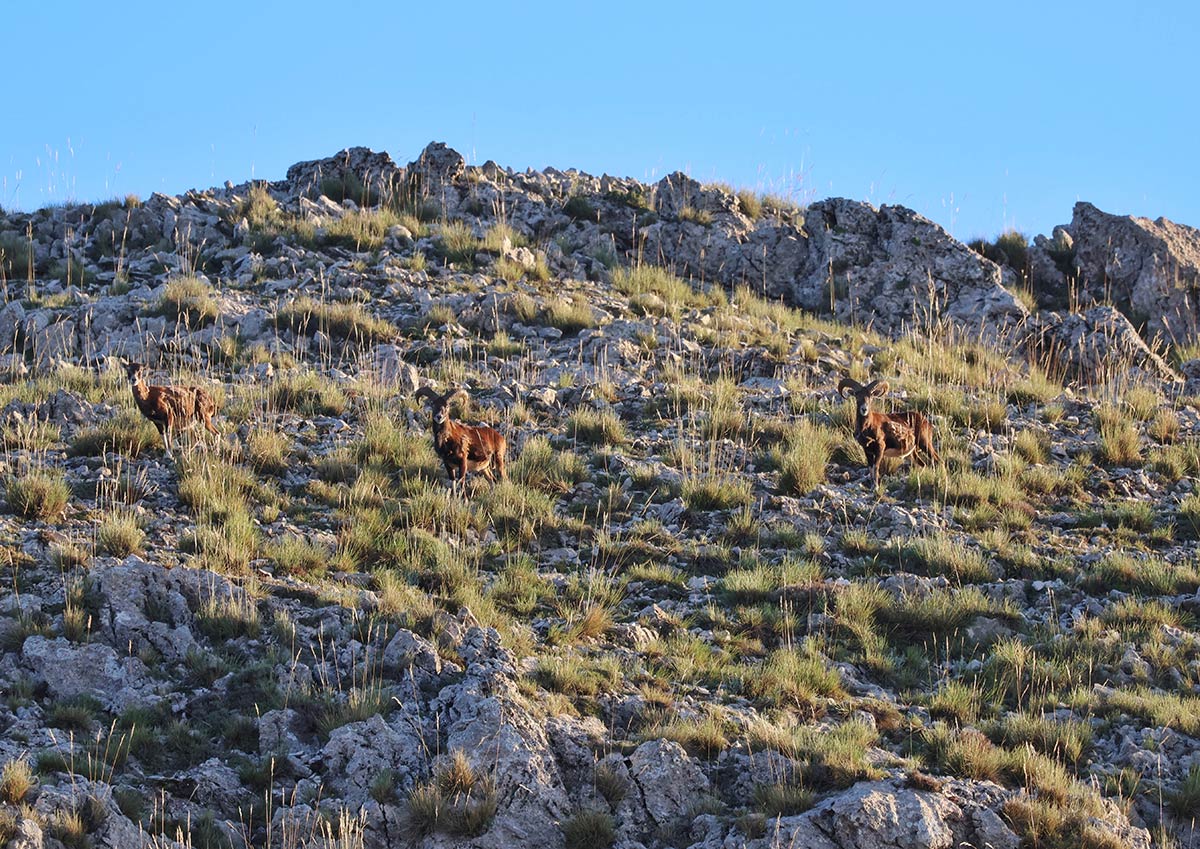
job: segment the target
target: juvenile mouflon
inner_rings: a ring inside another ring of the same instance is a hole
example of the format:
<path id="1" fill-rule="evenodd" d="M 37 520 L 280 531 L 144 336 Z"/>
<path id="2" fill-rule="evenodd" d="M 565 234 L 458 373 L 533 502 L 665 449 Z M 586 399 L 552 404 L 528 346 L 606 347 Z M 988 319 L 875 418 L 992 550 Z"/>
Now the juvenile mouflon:
<path id="1" fill-rule="evenodd" d="M 464 482 L 468 472 L 480 472 L 491 481 L 495 480 L 493 469 L 504 480 L 507 476 L 505 467 L 507 447 L 505 437 L 492 427 L 468 425 L 450 418 L 449 411 L 450 405 L 459 398 L 470 401 L 467 392 L 460 388 L 441 396 L 429 387 L 422 387 L 416 394 L 417 398 L 424 398 L 431 407 L 431 427 L 435 451 L 441 459 L 452 482 Z"/>
<path id="2" fill-rule="evenodd" d="M 896 413 L 879 413 L 870 410 L 870 400 L 888 393 L 889 386 L 886 381 L 876 380 L 864 386 L 849 378 L 845 378 L 838 384 L 838 391 L 844 398 L 849 388 L 856 402 L 854 434 L 856 440 L 863 448 L 875 481 L 879 481 L 882 462 L 885 457 L 900 460 L 912 455 L 916 458 L 936 462 L 941 459 L 934 447 L 932 426 L 925 416 L 915 411 L 904 411 Z"/>
<path id="3" fill-rule="evenodd" d="M 201 387 L 151 385 L 144 382 L 145 365 L 134 362 L 126 362 L 125 366 L 136 405 L 142 414 L 153 423 L 162 436 L 167 456 L 172 458 L 171 433 L 201 421 L 208 432 L 215 434 L 221 433 L 213 424 L 212 417 L 216 411 L 216 403 L 211 395 Z"/>

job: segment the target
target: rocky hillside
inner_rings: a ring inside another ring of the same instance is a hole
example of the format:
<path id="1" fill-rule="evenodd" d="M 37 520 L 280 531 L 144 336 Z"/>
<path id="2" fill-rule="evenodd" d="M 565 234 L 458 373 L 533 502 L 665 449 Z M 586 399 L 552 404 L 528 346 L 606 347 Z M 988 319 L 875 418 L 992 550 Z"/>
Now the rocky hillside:
<path id="1" fill-rule="evenodd" d="M 1198 232 L 1169 222 L 1110 217 L 1085 204 L 1050 238 L 967 247 L 912 210 L 831 199 L 806 208 L 674 174 L 653 185 L 571 171 L 515 172 L 432 144 L 409 166 L 360 148 L 290 168 L 285 180 L 0 216 L 0 436 L 4 448 L 0 628 L 0 846 L 14 847 L 753 847 L 1190 847 L 1200 806 L 1200 442 L 1200 362 L 1192 360 Z M 889 380 L 880 408 L 918 408 L 932 420 L 942 463 L 891 467 L 875 487 L 853 436 L 854 407 L 834 390 L 841 378 Z M 493 424 L 509 438 L 509 480 L 451 489 L 416 391 L 468 388 L 462 419 Z M 201 385 L 220 400 L 219 438 L 190 432 L 173 460 L 134 406 L 120 358 L 147 362 L 159 382 Z"/>

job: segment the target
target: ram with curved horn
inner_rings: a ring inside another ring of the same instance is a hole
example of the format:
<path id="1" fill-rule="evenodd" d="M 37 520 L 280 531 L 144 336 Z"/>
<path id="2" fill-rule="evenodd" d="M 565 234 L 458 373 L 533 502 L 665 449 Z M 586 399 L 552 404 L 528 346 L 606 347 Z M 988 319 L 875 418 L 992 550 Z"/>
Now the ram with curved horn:
<path id="1" fill-rule="evenodd" d="M 885 395 L 889 390 L 887 381 L 875 380 L 865 386 L 850 378 L 844 378 L 838 385 L 839 394 L 846 398 L 848 389 L 856 401 L 854 434 L 856 440 L 863 448 L 874 479 L 878 483 L 884 458 L 902 460 L 912 455 L 915 460 L 938 462 L 940 458 L 934 447 L 932 426 L 925 416 L 915 411 L 904 411 L 896 413 L 881 413 L 870 411 L 871 399 Z"/>
<path id="2" fill-rule="evenodd" d="M 501 479 L 506 479 L 506 464 L 507 443 L 505 437 L 492 427 L 468 425 L 450 418 L 450 405 L 458 399 L 469 402 L 469 394 L 462 388 L 452 390 L 444 395 L 440 395 L 430 387 L 421 387 L 415 397 L 426 400 L 431 410 L 431 427 L 435 451 L 441 459 L 453 484 L 465 482 L 468 472 L 479 472 L 493 482 L 497 472 Z"/>

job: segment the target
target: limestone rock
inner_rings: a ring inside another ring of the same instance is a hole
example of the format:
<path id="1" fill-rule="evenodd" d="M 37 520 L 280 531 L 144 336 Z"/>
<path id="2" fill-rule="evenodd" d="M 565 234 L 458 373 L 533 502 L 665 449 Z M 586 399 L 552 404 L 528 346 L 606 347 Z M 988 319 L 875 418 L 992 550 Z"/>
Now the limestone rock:
<path id="1" fill-rule="evenodd" d="M 1083 383 L 1099 382 L 1117 371 L 1134 369 L 1154 380 L 1175 383 L 1180 379 L 1165 361 L 1150 349 L 1124 315 L 1111 306 L 1099 306 L 1081 313 L 1041 313 L 1031 318 L 1023 332 L 1025 345 L 1035 360 L 1046 362 Z"/>
<path id="2" fill-rule="evenodd" d="M 902 206 L 881 206 L 877 211 L 868 204 L 842 199 L 832 199 L 815 203 L 806 210 L 805 227 L 810 239 L 809 261 L 796 285 L 795 303 L 814 310 L 832 303 L 835 316 L 844 321 L 859 321 L 892 336 L 909 327 L 929 327 L 945 320 L 969 330 L 991 333 L 1024 319 L 1028 312 L 1002 284 L 1001 269 L 951 237 L 937 224 Z"/>
<path id="3" fill-rule="evenodd" d="M 91 573 L 95 590 L 103 601 L 96 626 L 97 630 L 115 646 L 131 648 L 135 652 L 144 647 L 151 647 L 169 661 L 181 662 L 197 645 L 191 630 L 195 618 L 187 595 L 195 592 L 185 581 L 183 574 L 165 570 L 136 556 L 132 556 L 115 565 L 98 565 Z"/>
<path id="4" fill-rule="evenodd" d="M 338 185 L 347 191 L 361 185 L 368 195 L 367 200 L 377 203 L 398 189 L 403 172 L 386 152 L 376 152 L 364 147 L 351 147 L 325 159 L 296 163 L 288 169 L 286 176 L 288 188 L 295 193 L 315 196 L 333 185 Z M 331 198 L 340 202 L 344 197 Z"/>
<path id="5" fill-rule="evenodd" d="M 630 781 L 630 790 L 620 804 L 616 813 L 621 834 L 652 835 L 657 829 L 678 826 L 702 795 L 710 790 L 709 780 L 696 761 L 687 754 L 680 744 L 670 740 L 658 739 L 641 744 L 629 758 L 628 768 Z"/>
<path id="6" fill-rule="evenodd" d="M 1185 344 L 1200 340 L 1200 318 L 1197 295 L 1200 290 L 1200 230 L 1161 218 L 1154 219 L 1107 214 L 1086 201 L 1075 204 L 1070 231 L 1073 241 L 1075 265 L 1078 271 L 1080 292 L 1098 303 L 1111 302 L 1128 315 L 1146 318 L 1147 337 Z"/>
<path id="7" fill-rule="evenodd" d="M 119 712 L 131 706 L 147 704 L 155 699 L 148 668 L 135 656 L 119 656 L 111 647 L 98 643 L 76 645 L 63 638 L 48 639 L 41 636 L 32 636 L 26 639 L 22 649 L 23 659 L 46 684 L 50 692 L 60 698 L 84 695 L 95 696 L 107 709 Z"/>

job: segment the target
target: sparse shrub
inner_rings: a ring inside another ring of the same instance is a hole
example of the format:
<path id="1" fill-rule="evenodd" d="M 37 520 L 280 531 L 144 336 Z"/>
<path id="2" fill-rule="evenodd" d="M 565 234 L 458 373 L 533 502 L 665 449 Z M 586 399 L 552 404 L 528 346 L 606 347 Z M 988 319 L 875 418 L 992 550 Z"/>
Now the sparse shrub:
<path id="1" fill-rule="evenodd" d="M 470 226 L 460 221 L 454 221 L 441 225 L 435 243 L 437 251 L 447 262 L 473 265 L 475 255 L 482 249 L 482 243 L 474 234 Z"/>
<path id="2" fill-rule="evenodd" d="M 786 431 L 783 441 L 768 452 L 767 459 L 771 465 L 779 470 L 779 493 L 786 495 L 806 495 L 826 480 L 826 471 L 840 438 L 836 432 L 803 418 Z"/>
<path id="3" fill-rule="evenodd" d="M 572 451 L 554 449 L 545 436 L 533 436 L 525 443 L 517 460 L 510 468 L 510 475 L 514 481 L 526 486 L 552 493 L 565 493 L 587 477 L 587 466 L 583 459 Z"/>
<path id="4" fill-rule="evenodd" d="M 146 537 L 135 514 L 127 510 L 112 510 L 104 520 L 97 531 L 97 547 L 101 551 L 115 557 L 124 557 L 131 554 L 140 553 L 143 549 Z"/>
<path id="5" fill-rule="evenodd" d="M 1107 466 L 1137 466 L 1141 464 L 1140 436 L 1136 427 L 1130 422 L 1121 420 L 1114 422 L 1103 421 L 1100 426 L 1100 457 Z"/>
<path id="6" fill-rule="evenodd" d="M 560 330 L 569 335 L 596 326 L 596 321 L 592 308 L 583 300 L 569 300 L 563 297 L 551 297 L 544 302 L 542 312 L 543 321 L 547 324 Z"/>
<path id="7" fill-rule="evenodd" d="M 52 519 L 62 514 L 70 500 L 71 491 L 61 470 L 52 470 L 35 470 L 19 475 L 11 475 L 5 478 L 5 496 L 11 510 L 27 519 L 46 520 Z"/>
<path id="8" fill-rule="evenodd" d="M 611 808 L 615 809 L 628 793 L 629 781 L 617 770 L 605 763 L 600 763 L 594 768 L 593 779 L 597 793 L 604 798 Z"/>
<path id="9" fill-rule="evenodd" d="M 1179 785 L 1167 794 L 1167 800 L 1173 812 L 1183 821 L 1194 821 L 1200 817 L 1200 765 L 1193 765 L 1186 776 Z"/>
<path id="10" fill-rule="evenodd" d="M 200 608 L 196 613 L 196 623 L 201 632 L 214 641 L 222 642 L 240 637 L 255 637 L 259 634 L 261 626 L 258 610 L 254 601 L 246 592 L 233 595 L 219 597 L 212 595 L 205 599 Z"/>
<path id="11" fill-rule="evenodd" d="M 80 430 L 71 442 L 69 453 L 74 456 L 101 456 L 109 450 L 130 458 L 136 458 L 149 448 L 160 442 L 160 437 L 154 425 L 136 410 L 123 410 L 115 416 Z"/>
<path id="12" fill-rule="evenodd" d="M 567 432 L 569 436 L 582 442 L 597 445 L 620 445 L 626 442 L 627 438 L 624 424 L 618 415 L 608 408 L 598 410 L 581 406 L 567 420 Z"/>
<path id="13" fill-rule="evenodd" d="M 759 811 L 768 817 L 794 816 L 811 808 L 814 802 L 814 794 L 800 785 L 791 783 L 782 782 L 771 784 L 758 784 L 754 790 L 755 805 Z"/>
<path id="14" fill-rule="evenodd" d="M 596 810 L 582 810 L 563 821 L 562 826 L 565 849 L 607 849 L 612 846 L 616 836 L 615 822 L 609 813 Z"/>
<path id="15" fill-rule="evenodd" d="M 598 221 L 599 217 L 596 209 L 586 198 L 580 195 L 572 195 L 564 205 L 563 212 L 572 219 L 578 221 Z"/>
<path id="16" fill-rule="evenodd" d="M 360 343 L 389 340 L 395 338 L 398 332 L 389 322 L 372 315 L 359 303 L 332 303 L 320 302 L 307 297 L 302 297 L 285 305 L 277 314 L 278 322 L 298 335 L 310 335 L 319 330 L 333 338 Z"/>
<path id="17" fill-rule="evenodd" d="M 0 801 L 15 805 L 22 803 L 35 785 L 36 781 L 29 763 L 20 757 L 6 762 L 0 773 Z"/>
<path id="18" fill-rule="evenodd" d="M 187 275 L 173 278 L 167 282 L 158 306 L 158 314 L 193 328 L 200 328 L 215 322 L 220 312 L 220 308 L 211 285 L 195 275 Z"/>
<path id="19" fill-rule="evenodd" d="M 339 386 L 331 380 L 324 378 L 312 371 L 293 371 L 282 376 L 270 387 L 269 398 L 276 409 L 289 410 L 308 416 L 322 415 L 338 416 L 348 407 L 348 400 Z"/>
<path id="20" fill-rule="evenodd" d="M 679 495 L 690 510 L 722 510 L 745 506 L 751 503 L 753 496 L 750 481 L 730 473 L 702 473 L 685 475 Z"/>

